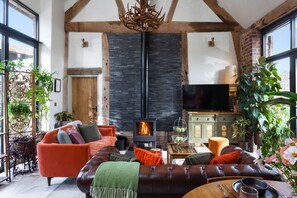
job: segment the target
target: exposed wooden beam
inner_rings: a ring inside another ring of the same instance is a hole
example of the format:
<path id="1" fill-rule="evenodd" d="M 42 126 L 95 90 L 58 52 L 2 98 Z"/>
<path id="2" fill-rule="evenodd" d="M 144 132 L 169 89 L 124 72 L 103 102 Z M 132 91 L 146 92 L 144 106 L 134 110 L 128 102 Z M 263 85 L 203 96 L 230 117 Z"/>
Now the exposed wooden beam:
<path id="1" fill-rule="evenodd" d="M 240 29 L 243 29 L 239 23 L 226 11 L 221 7 L 218 4 L 217 0 L 203 0 L 214 13 L 225 23 L 233 23 L 240 27 Z"/>
<path id="2" fill-rule="evenodd" d="M 270 12 L 252 25 L 249 28 L 261 29 L 272 23 L 285 16 L 288 15 L 294 11 L 297 10 L 297 1 L 295 0 L 286 0 L 286 1 Z"/>
<path id="3" fill-rule="evenodd" d="M 67 75 L 68 62 L 69 54 L 69 33 L 66 32 L 65 35 L 65 41 L 64 46 L 65 44 L 64 57 L 64 63 L 63 72 L 63 76 L 66 76 L 63 81 L 62 80 L 63 84 L 63 111 L 68 111 L 68 77 L 65 75 Z"/>
<path id="4" fill-rule="evenodd" d="M 96 67 L 98 68 L 68 68 L 67 71 L 67 75 L 98 75 L 102 73 L 102 68 Z"/>
<path id="5" fill-rule="evenodd" d="M 65 12 L 65 23 L 68 22 L 70 22 L 84 7 L 88 4 L 90 0 L 78 0 L 76 3 Z"/>
<path id="6" fill-rule="evenodd" d="M 232 34 L 233 41 L 235 52 L 237 59 L 237 64 L 240 65 L 241 65 L 241 55 L 240 40 L 241 32 L 239 31 L 234 31 L 230 34 Z"/>
<path id="7" fill-rule="evenodd" d="M 125 14 L 125 10 L 122 0 L 115 0 L 118 8 L 118 14 L 120 15 L 124 15 Z"/>
<path id="8" fill-rule="evenodd" d="M 171 22 L 176 8 L 178 1 L 179 0 L 172 0 L 170 7 L 167 13 L 167 15 L 165 21 L 166 22 Z"/>
<path id="9" fill-rule="evenodd" d="M 108 125 L 109 125 L 110 116 L 109 112 L 110 112 L 110 71 L 109 58 L 109 47 L 108 38 L 106 33 L 103 33 L 102 36 L 102 75 L 103 73 L 102 82 L 102 107 L 101 112 L 103 124 Z"/>
<path id="10" fill-rule="evenodd" d="M 188 73 L 188 40 L 187 33 L 183 33 L 181 34 L 182 36 L 182 84 L 185 85 L 189 84 Z"/>
<path id="11" fill-rule="evenodd" d="M 217 22 L 173 22 L 169 23 L 165 23 L 161 25 L 158 29 L 153 32 L 158 33 L 171 33 L 192 32 L 221 32 L 232 31 L 236 29 L 236 25 L 232 24 Z M 68 32 L 103 32 L 124 33 L 134 33 L 136 32 L 127 28 L 119 21 L 115 21 L 113 22 L 71 22 L 65 24 L 65 31 Z"/>

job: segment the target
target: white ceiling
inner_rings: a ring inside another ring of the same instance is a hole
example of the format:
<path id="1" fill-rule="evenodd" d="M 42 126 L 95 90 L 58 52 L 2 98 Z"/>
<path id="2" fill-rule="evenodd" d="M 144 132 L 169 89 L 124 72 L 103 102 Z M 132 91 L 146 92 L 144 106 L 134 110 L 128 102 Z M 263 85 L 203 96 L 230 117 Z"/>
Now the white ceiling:
<path id="1" fill-rule="evenodd" d="M 240 24 L 245 28 L 247 28 L 255 22 L 257 21 L 275 8 L 284 2 L 286 1 L 284 0 L 218 0 L 218 4 L 223 8 Z"/>
<path id="2" fill-rule="evenodd" d="M 286 0 L 218 0 L 218 4 L 223 8 L 240 24 L 245 28 L 249 27 L 249 26 L 255 22 L 285 1 Z M 176 10 L 173 17 L 173 21 L 187 21 L 210 22 L 216 22 L 221 21 L 202 0 L 179 0 Z M 119 20 L 115 0 L 91 0 L 87 5 L 74 19 L 73 21 L 112 21 Z M 152 2 L 157 4 L 157 8 L 163 7 L 164 12 L 168 11 L 172 0 L 151 0 Z M 72 6 L 77 0 L 67 0 L 65 4 L 65 10 Z M 127 10 L 127 3 L 134 5 L 136 1 L 134 0 L 123 0 L 123 4 Z"/>

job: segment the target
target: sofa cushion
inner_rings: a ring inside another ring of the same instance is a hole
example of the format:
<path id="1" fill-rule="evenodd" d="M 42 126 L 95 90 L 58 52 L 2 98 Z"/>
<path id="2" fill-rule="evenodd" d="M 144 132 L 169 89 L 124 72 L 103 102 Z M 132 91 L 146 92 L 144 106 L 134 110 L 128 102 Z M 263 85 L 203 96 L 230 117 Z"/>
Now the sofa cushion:
<path id="1" fill-rule="evenodd" d="M 65 131 L 60 129 L 57 135 L 58 142 L 61 144 L 72 144 L 72 142 L 69 136 Z"/>
<path id="2" fill-rule="evenodd" d="M 77 124 L 78 126 L 79 124 L 82 125 L 82 122 L 80 120 L 76 120 L 69 123 L 70 124 L 74 127 L 77 128 Z"/>
<path id="3" fill-rule="evenodd" d="M 132 157 L 127 155 L 116 153 L 110 153 L 109 156 L 109 160 L 112 161 L 125 161 L 129 162 L 132 158 Z"/>
<path id="4" fill-rule="evenodd" d="M 84 138 L 85 142 L 90 142 L 102 139 L 102 137 L 97 127 L 97 123 L 95 122 L 93 123 L 88 124 L 84 125 L 77 124 L 79 125 L 77 125 L 80 133 L 81 133 L 82 137 Z"/>
<path id="5" fill-rule="evenodd" d="M 104 147 L 109 146 L 114 146 L 116 141 L 116 137 L 108 136 L 102 136 L 102 138 L 103 139 L 94 141 L 90 142 L 87 142 L 88 146 L 89 144 L 90 152 L 91 156 L 92 156 L 99 150 Z"/>
<path id="6" fill-rule="evenodd" d="M 238 163 L 238 161 L 240 157 L 240 150 L 237 150 L 226 154 L 224 154 L 220 156 L 215 157 L 211 160 L 209 164 L 211 165 L 214 164 L 234 164 Z"/>
<path id="7" fill-rule="evenodd" d="M 109 160 L 112 161 L 120 161 L 135 162 L 139 162 L 139 160 L 137 158 L 133 157 L 132 157 L 128 155 L 117 153 L 111 152 L 113 153 L 109 153 Z"/>
<path id="8" fill-rule="evenodd" d="M 146 165 L 155 165 L 164 164 L 164 162 L 161 156 L 159 156 L 144 149 L 139 148 L 135 147 L 134 150 L 135 155 L 140 162 L 141 164 Z"/>
<path id="9" fill-rule="evenodd" d="M 206 152 L 208 153 L 199 153 L 190 155 L 186 157 L 184 163 L 182 164 L 187 165 L 192 165 L 205 164 L 209 164 L 209 162 L 210 162 L 212 158 L 214 158 L 215 155 L 212 153 L 210 152 Z"/>
<path id="10" fill-rule="evenodd" d="M 71 131 L 69 134 L 70 139 L 72 140 L 73 144 L 84 144 L 85 142 L 83 138 L 79 132 L 75 131 Z"/>

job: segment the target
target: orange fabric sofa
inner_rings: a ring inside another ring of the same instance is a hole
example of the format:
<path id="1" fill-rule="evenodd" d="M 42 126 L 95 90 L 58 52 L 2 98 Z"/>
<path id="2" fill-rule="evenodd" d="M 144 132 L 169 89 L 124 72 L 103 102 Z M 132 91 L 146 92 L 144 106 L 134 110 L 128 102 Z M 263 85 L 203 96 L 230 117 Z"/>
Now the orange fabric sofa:
<path id="1" fill-rule="evenodd" d="M 97 125 L 103 139 L 83 144 L 59 144 L 57 138 L 57 134 L 60 128 L 65 131 L 68 129 L 73 127 L 72 122 L 66 125 L 56 129 L 50 131 L 46 133 L 42 140 L 37 145 L 37 152 L 39 171 L 41 176 L 47 177 L 48 185 L 51 186 L 51 177 L 77 177 L 80 170 L 86 163 L 97 151 L 106 146 L 114 146 L 116 141 L 116 130 L 115 126 L 111 125 Z"/>

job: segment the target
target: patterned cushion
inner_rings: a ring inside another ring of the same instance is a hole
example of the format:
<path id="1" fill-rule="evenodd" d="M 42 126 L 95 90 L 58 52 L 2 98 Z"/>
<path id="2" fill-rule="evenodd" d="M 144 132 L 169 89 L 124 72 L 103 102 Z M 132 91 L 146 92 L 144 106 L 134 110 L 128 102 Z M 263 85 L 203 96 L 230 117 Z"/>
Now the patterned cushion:
<path id="1" fill-rule="evenodd" d="M 72 144 L 72 142 L 68 134 L 64 131 L 60 129 L 57 135 L 58 142 L 61 144 Z"/>

